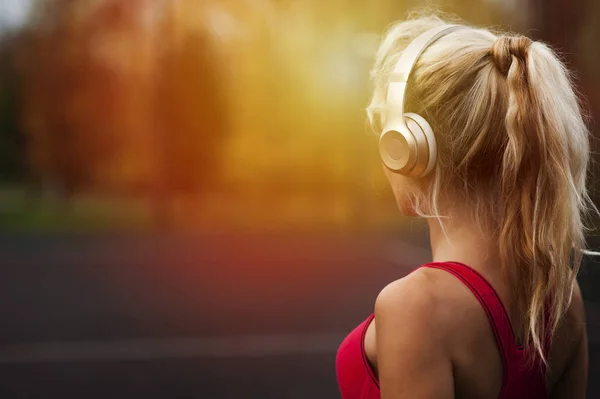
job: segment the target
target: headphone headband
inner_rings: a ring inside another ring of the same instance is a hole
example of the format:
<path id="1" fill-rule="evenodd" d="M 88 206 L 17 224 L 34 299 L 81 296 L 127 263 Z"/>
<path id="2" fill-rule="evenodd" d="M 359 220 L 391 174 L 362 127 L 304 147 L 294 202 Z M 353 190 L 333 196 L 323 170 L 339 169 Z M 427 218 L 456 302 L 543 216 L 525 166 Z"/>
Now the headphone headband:
<path id="1" fill-rule="evenodd" d="M 387 99 L 388 109 L 390 104 L 399 112 L 404 113 L 404 101 L 406 84 L 415 65 L 421 54 L 434 42 L 440 38 L 456 30 L 465 27 L 460 25 L 444 25 L 432 28 L 423 33 L 413 40 L 402 53 L 392 73 L 390 83 L 390 88 L 387 93 Z M 402 83 L 401 90 L 392 90 L 391 87 L 395 83 Z"/>

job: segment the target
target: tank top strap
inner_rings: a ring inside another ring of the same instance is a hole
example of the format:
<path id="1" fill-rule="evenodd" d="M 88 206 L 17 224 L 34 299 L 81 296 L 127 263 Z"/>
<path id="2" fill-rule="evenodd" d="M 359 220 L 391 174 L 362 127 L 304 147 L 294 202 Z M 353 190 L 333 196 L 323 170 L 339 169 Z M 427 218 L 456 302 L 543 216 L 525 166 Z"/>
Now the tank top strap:
<path id="1" fill-rule="evenodd" d="M 421 267 L 433 268 L 445 271 L 453 275 L 461 281 L 474 295 L 480 303 L 486 314 L 502 357 L 504 368 L 508 364 L 516 351 L 520 351 L 523 348 L 517 345 L 511 322 L 507 312 L 499 296 L 496 291 L 492 286 L 482 275 L 472 268 L 464 264 L 456 262 L 432 262 L 422 265 Z"/>

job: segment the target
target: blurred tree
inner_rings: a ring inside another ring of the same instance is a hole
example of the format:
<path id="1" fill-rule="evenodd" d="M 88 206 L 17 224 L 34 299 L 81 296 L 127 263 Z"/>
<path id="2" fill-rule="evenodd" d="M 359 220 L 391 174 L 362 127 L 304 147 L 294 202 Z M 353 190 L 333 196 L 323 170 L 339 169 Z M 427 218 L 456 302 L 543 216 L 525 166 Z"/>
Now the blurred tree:
<path id="1" fill-rule="evenodd" d="M 37 173 L 47 181 L 60 182 L 68 194 L 89 190 L 142 193 L 155 199 L 157 222 L 168 225 L 174 198 L 188 197 L 191 202 L 199 203 L 225 170 L 228 194 L 219 194 L 245 212 L 249 197 L 255 198 L 255 211 L 266 217 L 283 210 L 282 204 L 294 206 L 314 220 L 336 214 L 372 223 L 366 194 L 383 179 L 376 154 L 376 140 L 366 130 L 364 108 L 368 101 L 368 70 L 376 49 L 374 30 L 381 33 L 387 24 L 404 16 L 407 8 L 419 3 L 376 0 L 372 3 L 338 0 L 326 4 L 318 1 L 264 0 L 96 0 L 92 1 L 40 0 L 26 52 L 25 123 L 31 143 L 29 158 Z M 450 11 L 467 11 L 476 23 L 495 21 L 495 8 L 482 0 L 457 0 Z"/>
<path id="2" fill-rule="evenodd" d="M 203 8 L 197 1 L 168 2 L 165 18 L 160 29 L 161 35 L 165 38 L 162 53 L 158 59 L 154 111 L 155 152 L 157 169 L 157 200 L 162 214 L 159 218 L 163 226 L 169 218 L 164 215 L 169 197 L 189 197 L 197 206 L 201 205 L 205 193 L 219 178 L 219 163 L 223 159 L 224 143 L 229 131 L 226 99 L 224 91 L 226 76 L 218 71 L 222 64 L 213 46 L 213 41 L 206 29 L 199 28 L 200 22 L 197 18 L 203 15 Z"/>
<path id="3" fill-rule="evenodd" d="M 219 150 L 227 131 L 221 78 L 215 73 L 219 61 L 211 51 L 211 40 L 203 24 L 203 3 L 188 1 L 140 0 L 101 0 L 86 2 L 66 0 L 43 0 L 38 3 L 33 25 L 29 33 L 30 45 L 24 50 L 22 66 L 26 78 L 25 97 L 25 125 L 31 141 L 30 160 L 38 175 L 59 185 L 67 196 L 84 191 L 105 191 L 113 194 L 124 193 L 157 197 L 157 219 L 161 225 L 167 224 L 169 203 L 177 196 L 191 195 L 197 198 L 207 190 L 212 177 L 218 174 Z"/>
<path id="4" fill-rule="evenodd" d="M 15 68 L 15 58 L 14 60 L 15 47 L 18 43 L 18 36 L 13 35 L 3 38 L 0 42 L 0 182 L 7 182 L 14 183 L 19 181 L 25 177 L 24 150 L 25 141 L 18 122 L 19 114 L 19 98 L 20 82 L 18 74 Z"/>
<path id="5" fill-rule="evenodd" d="M 115 123 L 121 110 L 116 107 L 115 94 L 118 84 L 118 76 L 105 63 L 99 62 L 92 50 L 101 30 L 107 28 L 105 17 L 98 20 L 89 19 L 90 14 L 84 14 L 80 3 L 64 0 L 49 0 L 38 3 L 37 24 L 29 31 L 29 44 L 23 47 L 21 65 L 25 80 L 24 95 L 25 114 L 24 120 L 30 140 L 29 156 L 33 169 L 46 186 L 51 186 L 68 198 L 78 191 L 89 189 L 94 183 L 94 177 L 116 151 Z"/>

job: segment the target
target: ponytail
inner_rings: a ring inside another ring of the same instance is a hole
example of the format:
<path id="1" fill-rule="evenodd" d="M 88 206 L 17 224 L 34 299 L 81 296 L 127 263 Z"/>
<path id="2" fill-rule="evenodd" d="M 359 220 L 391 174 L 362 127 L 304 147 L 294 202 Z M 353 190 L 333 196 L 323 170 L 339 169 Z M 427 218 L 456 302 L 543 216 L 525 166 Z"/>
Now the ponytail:
<path id="1" fill-rule="evenodd" d="M 544 351 L 544 337 L 552 336 L 561 317 L 569 306 L 584 244 L 582 216 L 591 205 L 585 189 L 585 179 L 589 153 L 588 134 L 567 71 L 548 46 L 523 37 L 504 36 L 497 39 L 490 52 L 499 73 L 506 74 L 508 98 L 505 122 L 507 141 L 502 157 L 501 178 L 499 247 L 503 265 L 517 265 L 512 285 L 515 290 L 515 300 L 523 317 L 521 321 L 525 342 L 531 342 L 544 362 L 547 355 Z"/>

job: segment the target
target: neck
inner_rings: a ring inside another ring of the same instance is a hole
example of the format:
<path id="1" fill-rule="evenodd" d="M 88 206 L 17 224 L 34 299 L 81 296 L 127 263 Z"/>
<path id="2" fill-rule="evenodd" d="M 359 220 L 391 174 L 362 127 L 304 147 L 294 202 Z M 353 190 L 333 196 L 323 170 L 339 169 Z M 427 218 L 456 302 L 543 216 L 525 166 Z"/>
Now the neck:
<path id="1" fill-rule="evenodd" d="M 434 262 L 452 261 L 461 262 L 481 271 L 490 268 L 500 271 L 500 265 L 497 246 L 491 237 L 492 235 L 484 232 L 474 223 L 465 222 L 466 218 L 452 217 L 453 218 L 443 219 L 444 225 L 444 230 L 438 219 L 428 219 L 431 248 Z"/>
<path id="2" fill-rule="evenodd" d="M 484 275 L 491 283 L 504 300 L 504 304 L 509 310 L 509 314 L 514 314 L 517 304 L 513 303 L 510 298 L 513 298 L 510 282 L 514 277 L 512 269 L 504 270 L 500 261 L 499 251 L 497 243 L 491 234 L 484 232 L 474 223 L 466 223 L 467 218 L 454 217 L 450 219 L 444 219 L 444 226 L 445 234 L 439 221 L 435 219 L 428 220 L 432 253 L 434 262 L 454 261 L 466 264 Z M 520 331 L 517 326 L 515 333 L 520 337 Z"/>

